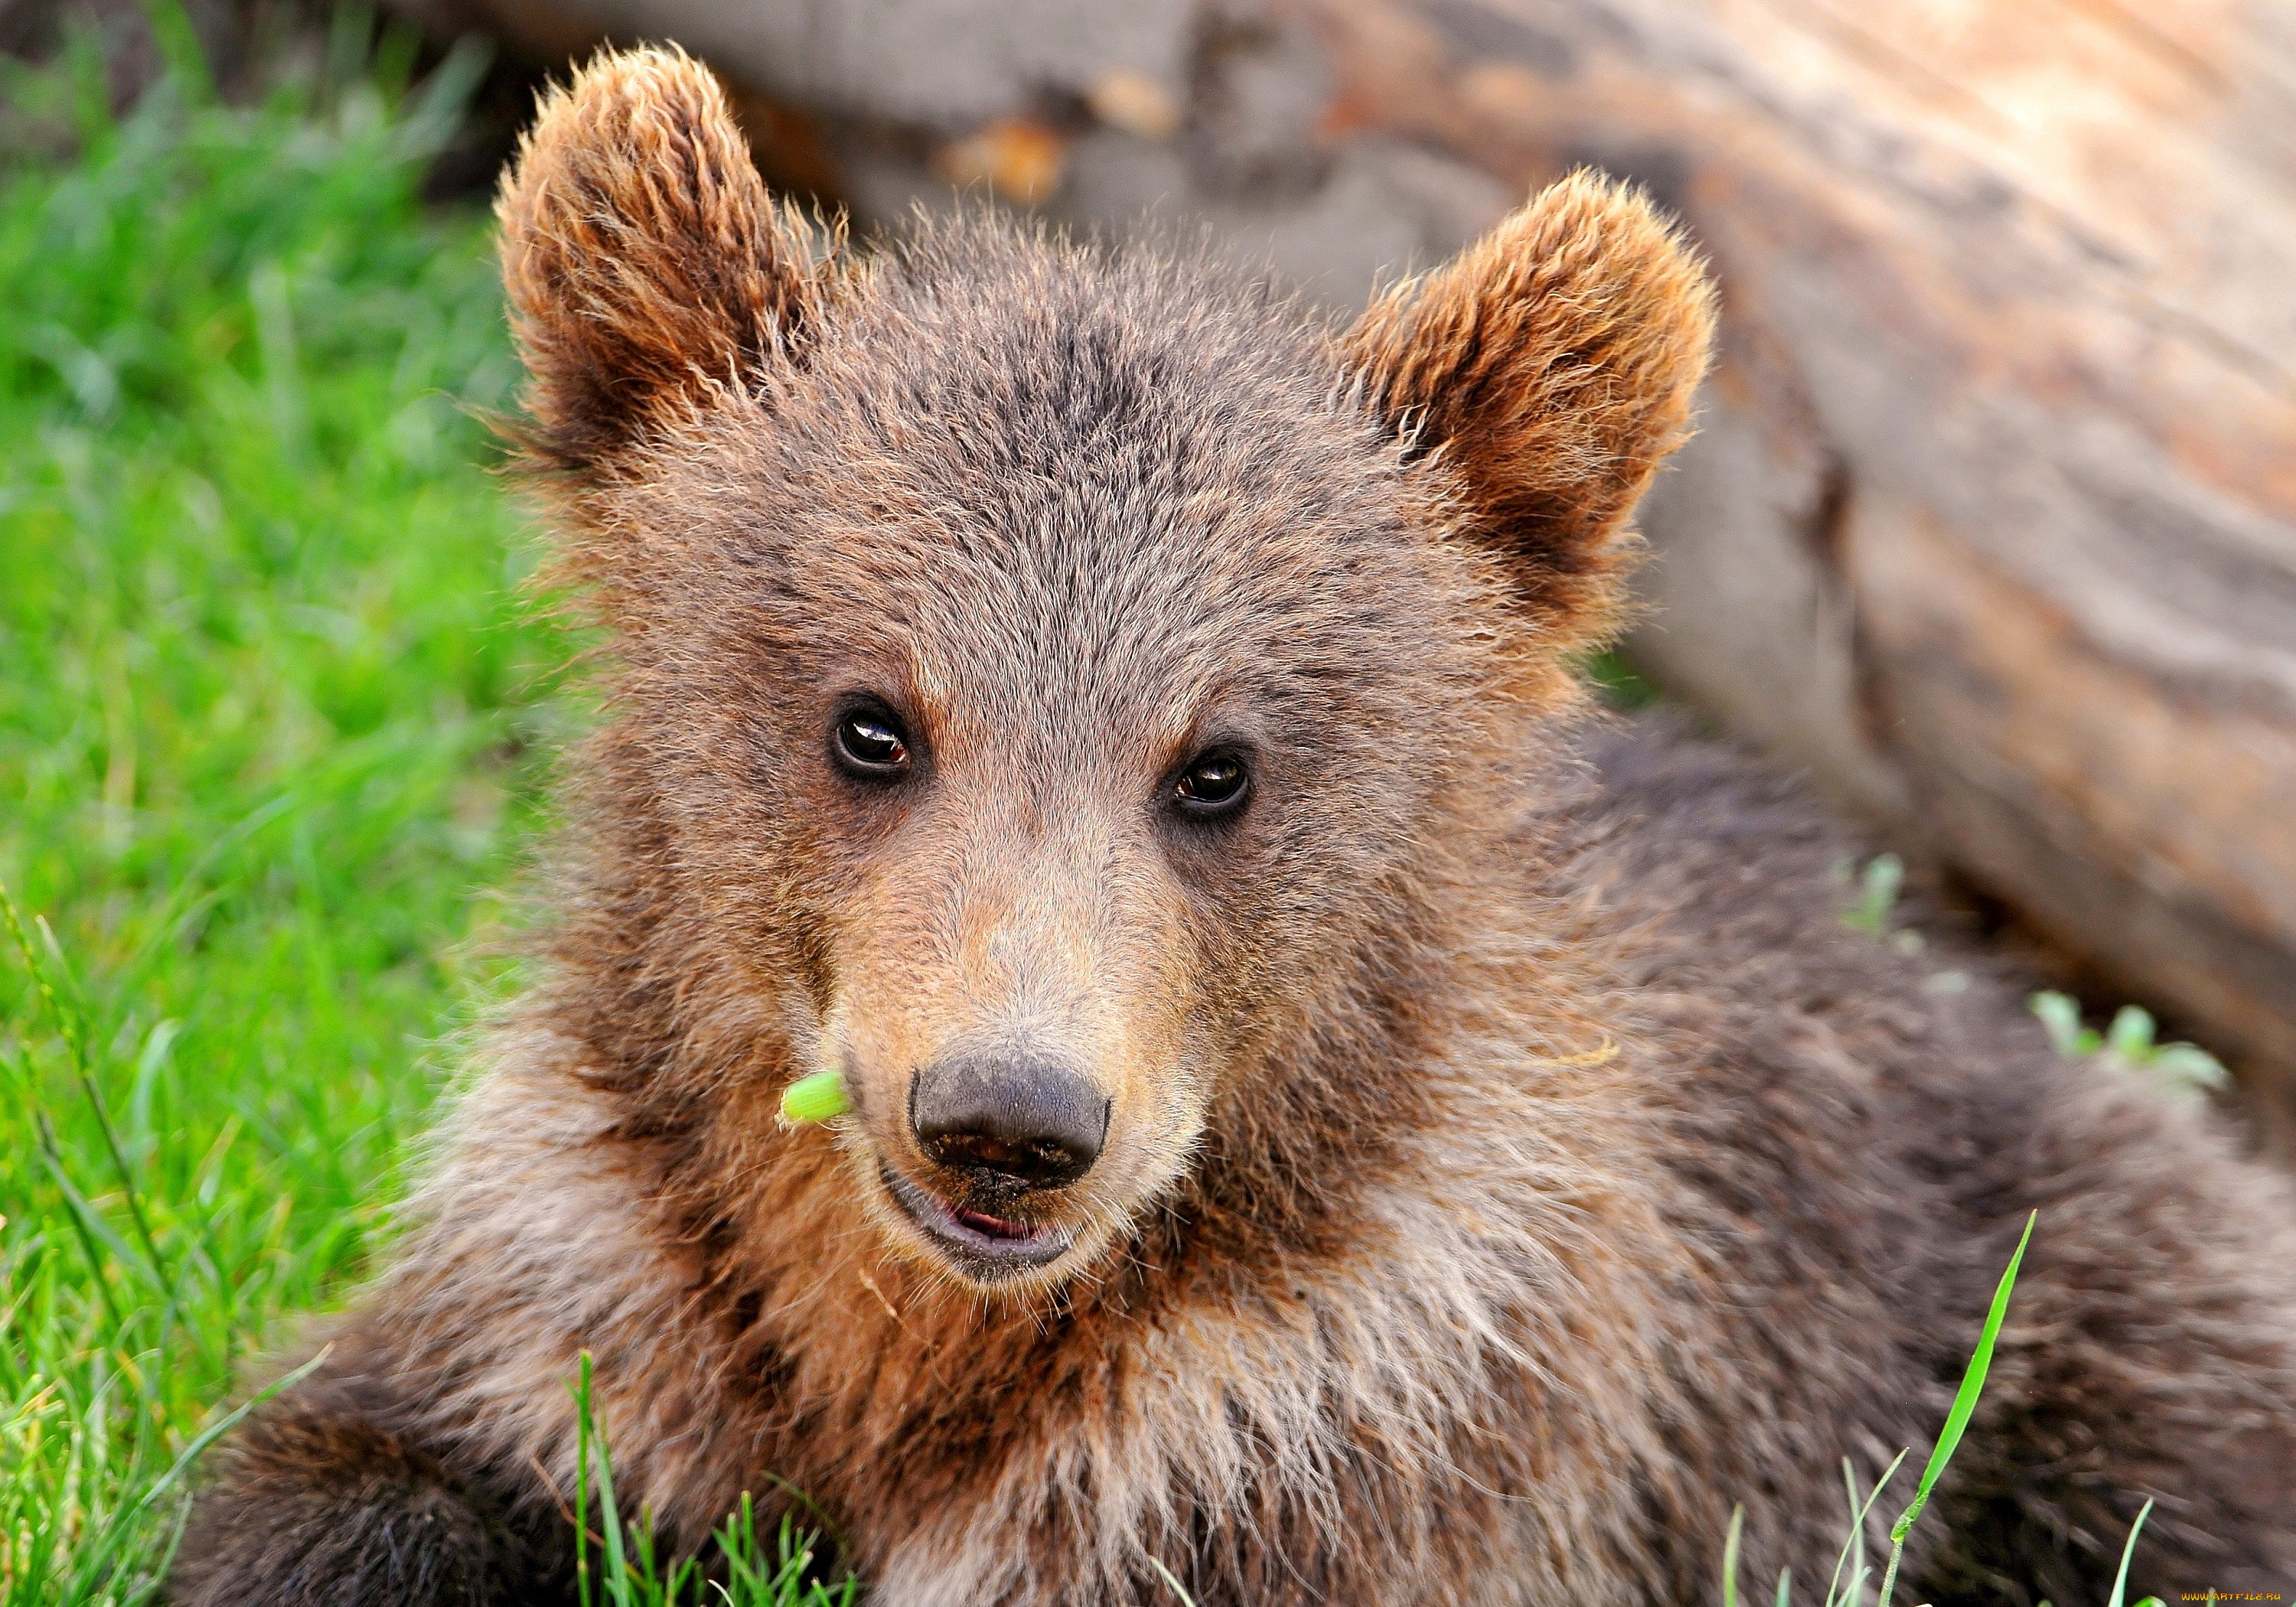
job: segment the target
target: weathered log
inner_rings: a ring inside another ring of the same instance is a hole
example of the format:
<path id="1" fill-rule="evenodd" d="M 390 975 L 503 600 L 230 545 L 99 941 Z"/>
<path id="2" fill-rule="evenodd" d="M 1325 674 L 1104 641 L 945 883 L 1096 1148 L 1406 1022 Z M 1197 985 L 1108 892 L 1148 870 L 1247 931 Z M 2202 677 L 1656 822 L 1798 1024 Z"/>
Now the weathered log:
<path id="1" fill-rule="evenodd" d="M 2111 0 L 1965 0 L 1954 6 L 1869 6 L 1854 0 L 475 0 L 510 32 L 562 50 L 577 36 L 679 37 L 765 97 L 751 122 L 767 160 L 880 217 L 982 176 L 1075 221 L 1193 218 L 1344 307 L 1384 274 L 1447 255 L 1529 186 L 1583 162 L 1640 179 L 1680 212 L 1710 252 L 1726 289 L 1725 346 L 1699 438 L 1649 504 L 1651 616 L 1629 647 L 1652 676 L 1788 757 L 2140 998 L 2168 1009 L 2296 1113 L 2296 12 L 2223 0 L 2142 9 Z"/>
<path id="2" fill-rule="evenodd" d="M 1431 141 L 1523 183 L 1579 160 L 1644 176 L 1706 241 L 1724 279 L 1731 334 L 1704 438 L 1649 511 L 1659 614 L 1633 645 L 1658 675 L 1816 769 L 2140 996 L 2180 1012 L 2286 1098 L 2296 1089 L 2296 26 L 2282 9 L 2197 4 L 2166 11 L 2062 0 L 1998 0 L 1949 8 L 1640 0 L 1394 4 L 1330 0 L 1316 5 L 1352 119 Z"/>

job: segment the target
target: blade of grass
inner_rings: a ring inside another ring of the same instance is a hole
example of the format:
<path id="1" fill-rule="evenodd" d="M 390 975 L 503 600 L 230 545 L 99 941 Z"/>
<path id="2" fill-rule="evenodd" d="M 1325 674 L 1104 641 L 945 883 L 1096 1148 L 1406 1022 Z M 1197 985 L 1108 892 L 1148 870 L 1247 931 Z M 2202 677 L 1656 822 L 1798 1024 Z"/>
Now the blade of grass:
<path id="1" fill-rule="evenodd" d="M 106 1148 L 119 1175 L 129 1216 L 147 1257 L 152 1276 L 172 1310 L 176 1297 L 166 1274 L 166 1263 L 144 1211 L 133 1172 L 94 1078 L 86 1037 L 86 1017 L 76 1003 L 69 1010 L 59 996 L 34 949 L 12 895 L 4 882 L 0 882 L 0 914 L 67 1049 L 78 1082 L 94 1115 Z M 55 939 L 43 924 L 43 932 L 53 952 Z"/>
<path id="2" fill-rule="evenodd" d="M 2108 1607 L 2123 1607 L 2129 1569 L 2140 1533 L 2154 1505 L 2153 1500 L 2148 1497 L 2132 1525 L 2119 1565 Z"/>
<path id="3" fill-rule="evenodd" d="M 1178 1597 L 1184 1607 L 1197 1607 L 1191 1595 L 1160 1559 L 1151 1557 L 1150 1561 L 1152 1566 Z"/>
<path id="4" fill-rule="evenodd" d="M 593 1607 L 588 1554 L 587 1497 L 590 1486 L 589 1467 L 593 1421 L 590 1410 L 591 1376 L 591 1355 L 586 1349 L 579 1356 L 578 1381 L 574 1388 L 577 1408 L 577 1462 L 574 1505 L 578 1593 L 580 1607 Z"/>
<path id="5" fill-rule="evenodd" d="M 76 1236 L 82 1247 L 90 1269 L 90 1280 L 114 1332 L 122 1327 L 121 1318 L 105 1275 L 107 1263 L 90 1228 L 90 1218 L 84 1202 L 70 1185 L 57 1152 L 53 1133 L 45 1111 L 34 1111 L 35 1127 L 45 1162 L 64 1192 Z"/>
<path id="6" fill-rule="evenodd" d="M 141 8 L 167 67 L 168 75 L 184 98 L 197 102 L 213 98 L 214 80 L 195 29 L 181 0 L 141 0 Z"/>
<path id="7" fill-rule="evenodd" d="M 2038 1217 L 2038 1210 L 2030 1213 L 2018 1245 L 1997 1285 L 1980 1340 L 1964 1374 L 1946 1423 L 1918 1484 L 1915 1496 L 1891 1529 L 1892 1550 L 1879 1596 L 1882 1607 L 1890 1607 L 1906 1537 L 1925 1507 L 1937 1481 L 1948 1464 L 1977 1406 L 2021 1261 Z"/>
<path id="8" fill-rule="evenodd" d="M 1723 1565 L 1723 1607 L 1737 1607 L 1737 1583 L 1744 1514 L 1742 1504 L 1734 1509 L 1726 1540 Z"/>
<path id="9" fill-rule="evenodd" d="M 180 939 L 191 922 L 229 890 L 229 883 L 201 890 L 200 884 L 225 855 L 302 801 L 291 789 L 247 814 L 227 830 L 211 839 L 180 878 L 159 913 L 149 922 L 146 934 L 119 968 L 115 987 L 123 997 L 133 996 L 144 985 L 150 966 L 162 948 Z"/>
<path id="10" fill-rule="evenodd" d="M 815 1532 L 826 1537 L 832 1546 L 841 1553 L 849 1554 L 851 1548 L 847 1537 L 832 1514 L 806 1490 L 770 1472 L 765 1476 L 768 1484 L 786 1496 L 809 1513 L 816 1528 Z"/>
<path id="11" fill-rule="evenodd" d="M 1844 1456 L 1842 1466 L 1853 1521 L 1828 1587 L 1824 1607 L 1837 1607 L 1845 1601 L 1852 1607 L 1862 1607 L 1862 1580 L 1866 1573 L 1864 1554 L 1865 1527 L 1873 1508 L 1910 1452 L 1902 1450 L 1883 1472 L 1874 1489 L 1861 1501 L 1856 1488 L 1854 1469 L 1849 1458 Z M 1847 1566 L 1856 1594 L 1844 1597 L 1838 1595 Z"/>
<path id="12" fill-rule="evenodd" d="M 578 1439 L 595 1445 L 595 1474 L 603 1532 L 601 1537 L 604 1554 L 606 1593 L 618 1607 L 636 1607 L 628 1557 L 612 1479 L 610 1443 L 594 1406 L 592 1354 L 586 1349 L 580 1354 L 575 1396 L 578 1410 Z M 587 1483 L 586 1476 L 578 1485 L 578 1489 Z M 583 1538 L 578 1531 L 578 1548 Z"/>

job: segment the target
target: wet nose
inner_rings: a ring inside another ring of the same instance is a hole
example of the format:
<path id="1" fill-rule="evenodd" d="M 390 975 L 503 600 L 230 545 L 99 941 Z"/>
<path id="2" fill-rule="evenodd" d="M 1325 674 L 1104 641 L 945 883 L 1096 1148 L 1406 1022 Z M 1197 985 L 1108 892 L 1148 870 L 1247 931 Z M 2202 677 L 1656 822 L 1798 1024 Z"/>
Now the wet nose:
<path id="1" fill-rule="evenodd" d="M 914 1132 L 926 1154 L 939 1163 L 994 1175 L 994 1180 L 1046 1189 L 1074 1182 L 1091 1169 L 1105 1141 L 1111 1103 L 1080 1072 L 1054 1062 L 1021 1057 L 967 1055 L 938 1061 L 919 1073 L 910 1086 L 910 1115 Z"/>

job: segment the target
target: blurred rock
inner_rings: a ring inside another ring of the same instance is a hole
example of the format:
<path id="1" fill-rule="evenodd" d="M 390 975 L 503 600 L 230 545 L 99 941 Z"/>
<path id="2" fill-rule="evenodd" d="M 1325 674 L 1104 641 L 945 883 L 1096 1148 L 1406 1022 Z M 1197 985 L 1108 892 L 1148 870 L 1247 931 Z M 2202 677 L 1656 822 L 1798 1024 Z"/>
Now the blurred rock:
<path id="1" fill-rule="evenodd" d="M 948 136 L 1035 111 L 1046 96 L 1080 104 L 1113 73 L 1122 72 L 1175 106 L 1182 102 L 1193 40 L 1192 0 L 1126 0 L 1120 4 L 1082 4 L 1073 0 L 407 0 L 406 9 L 436 29 L 479 20 L 537 48 L 570 54 L 594 39 L 676 41 L 753 91 L 825 113 L 927 127 Z"/>

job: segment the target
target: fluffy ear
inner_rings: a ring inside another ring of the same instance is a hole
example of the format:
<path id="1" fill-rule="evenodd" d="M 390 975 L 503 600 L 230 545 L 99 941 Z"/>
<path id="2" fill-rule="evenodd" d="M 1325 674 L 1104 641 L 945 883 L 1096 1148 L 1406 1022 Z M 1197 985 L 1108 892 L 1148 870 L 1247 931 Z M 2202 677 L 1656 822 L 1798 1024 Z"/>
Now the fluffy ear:
<path id="1" fill-rule="evenodd" d="M 1713 289 L 1700 260 L 1640 193 L 1582 170 L 1550 186 L 1443 269 L 1398 287 L 1373 307 L 1345 337 L 1345 358 L 1361 373 L 1374 406 L 1417 455 L 1437 457 L 1464 482 L 1472 533 L 1502 551 L 1524 601 L 1566 646 L 1602 639 L 1618 625 L 1636 545 L 1628 521 L 1660 463 L 1686 436 L 1692 398 L 1707 364 L 1715 312 Z"/>
<path id="2" fill-rule="evenodd" d="M 647 49 L 603 53 L 542 102 L 537 123 L 523 139 L 497 203 L 504 276 L 530 381 L 531 454 L 545 468 L 611 474 L 622 448 L 685 414 L 709 387 L 745 384 L 764 363 L 786 360 L 818 295 L 813 238 L 802 222 L 771 201 L 713 76 L 682 53 Z"/>

